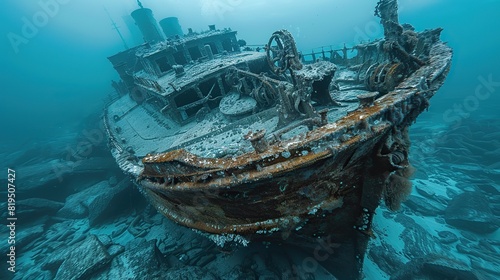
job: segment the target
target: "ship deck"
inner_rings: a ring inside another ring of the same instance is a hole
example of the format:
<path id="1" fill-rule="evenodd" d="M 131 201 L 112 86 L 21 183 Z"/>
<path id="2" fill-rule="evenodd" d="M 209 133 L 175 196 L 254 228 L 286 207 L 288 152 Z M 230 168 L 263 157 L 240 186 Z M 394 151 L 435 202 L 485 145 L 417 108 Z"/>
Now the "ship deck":
<path id="1" fill-rule="evenodd" d="M 191 86 L 194 82 L 203 80 L 205 76 L 209 76 L 221 71 L 226 71 L 229 67 L 238 66 L 239 64 L 243 64 L 248 61 L 255 61 L 259 60 L 264 61 L 266 57 L 265 53 L 257 52 L 243 52 L 239 53 L 222 55 L 215 55 L 214 59 L 197 63 L 189 64 L 183 67 L 184 73 L 182 76 L 177 76 L 171 72 L 158 78 L 147 74 L 144 70 L 136 73 L 136 77 L 139 78 L 156 81 L 160 87 L 165 90 L 159 94 L 164 97 L 165 97 L 182 90 L 187 87 Z"/>
<path id="2" fill-rule="evenodd" d="M 127 94 L 110 105 L 106 112 L 106 118 L 117 145 L 124 150 L 133 150 L 135 155 L 141 158 L 150 153 L 164 152 L 182 148 L 198 156 L 209 158 L 216 158 L 236 156 L 253 151 L 250 141 L 243 138 L 250 131 L 266 130 L 269 135 L 278 130 L 278 113 L 276 107 L 272 107 L 266 110 L 236 120 L 225 116 L 218 109 L 214 109 L 201 120 L 181 125 L 159 112 L 150 105 L 139 105 Z M 335 122 L 358 107 L 357 95 L 369 92 L 358 89 L 341 88 L 341 91 L 332 92 L 332 96 L 342 106 L 334 107 L 328 107 L 328 122 Z M 290 131 L 281 134 L 280 140 L 290 139 L 295 136 L 308 131 L 307 125 L 298 120 L 287 125 Z"/>

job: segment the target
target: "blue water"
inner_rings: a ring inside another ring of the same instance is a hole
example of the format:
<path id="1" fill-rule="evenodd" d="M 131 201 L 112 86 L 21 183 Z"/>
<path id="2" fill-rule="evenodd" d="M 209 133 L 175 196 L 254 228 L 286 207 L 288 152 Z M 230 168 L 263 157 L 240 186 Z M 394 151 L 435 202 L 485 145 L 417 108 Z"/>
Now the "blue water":
<path id="1" fill-rule="evenodd" d="M 123 43 L 111 25 L 106 9 L 119 27 L 127 44 L 131 47 L 141 41 L 140 35 L 129 29 L 122 17 L 138 7 L 135 0 L 80 1 L 72 0 L 59 1 L 53 0 L 5 0 L 0 5 L 0 65 L 1 71 L 0 110 L 0 155 L 8 155 L 66 135 L 80 135 L 83 128 L 95 122 L 113 88 L 110 81 L 119 79 L 107 57 L 123 49 Z M 432 130 L 432 133 L 440 133 L 439 129 L 467 127 L 467 131 L 474 131 L 482 124 L 500 119 L 500 56 L 498 50 L 500 43 L 498 28 L 500 16 L 500 0 L 463 1 L 441 0 L 400 0 L 400 22 L 413 24 L 418 31 L 438 27 L 444 28 L 441 39 L 454 49 L 453 65 L 445 83 L 431 102 L 431 107 L 418 118 L 419 122 L 442 128 Z M 217 28 L 230 27 L 238 32 L 238 38 L 245 39 L 248 44 L 265 44 L 273 31 L 284 28 L 289 29 L 296 39 L 299 50 L 306 52 L 321 46 L 343 46 L 357 40 L 372 40 L 384 35 L 372 12 L 377 1 L 320 0 L 302 1 L 280 0 L 273 1 L 255 0 L 222 0 L 162 1 L 144 0 L 142 4 L 154 10 L 156 20 L 169 16 L 177 16 L 185 33 L 189 26 L 196 31 L 206 30 L 208 24 L 216 24 Z M 488 165 L 498 169 L 498 159 L 487 158 Z M 70 182 L 73 191 L 79 188 L 75 182 Z M 498 176 L 488 182 L 498 185 Z M 426 139 L 422 134 L 415 134 L 416 139 Z M 39 24 L 31 29 L 26 22 Z M 2 160 L 2 173 L 8 163 Z M 54 144 L 75 147 L 72 143 Z M 52 150 L 65 149 L 65 147 L 51 147 Z M 476 159 L 473 164 L 480 164 L 481 160 Z M 490 147 L 490 152 L 500 147 Z"/>
<path id="2" fill-rule="evenodd" d="M 135 1 L 69 1 L 65 4 L 59 4 L 54 16 L 49 18 L 46 23 L 39 19 L 42 25 L 26 43 L 14 44 L 7 38 L 10 32 L 22 36 L 23 16 L 33 22 L 33 16 L 44 9 L 36 1 L 17 1 L 9 0 L 2 3 L 0 32 L 3 36 L 0 44 L 2 76 L 0 116 L 3 140 L 18 143 L 65 132 L 85 116 L 99 108 L 107 94 L 111 91 L 110 80 L 117 78 L 110 63 L 104 58 L 123 49 L 122 44 L 103 8 L 108 10 L 121 29 L 128 44 L 132 45 L 140 39 L 131 37 L 121 17 L 135 8 Z M 315 5 L 279 0 L 275 6 L 264 2 L 220 0 L 216 1 L 193 1 L 194 5 L 181 5 L 173 1 L 145 3 L 155 10 L 156 19 L 174 15 L 178 16 L 185 33 L 188 26 L 198 30 L 204 30 L 208 24 L 214 23 L 219 27 L 230 27 L 239 31 L 238 36 L 251 44 L 263 44 L 274 30 L 288 28 L 296 38 L 299 49 L 305 52 L 318 46 L 339 45 L 360 39 L 380 37 L 381 29 L 374 28 L 377 19 L 372 16 L 373 4 L 365 1 L 355 1 L 349 6 L 346 1 L 333 2 L 317 0 Z M 496 55 L 499 41 L 497 26 L 500 10 L 500 1 L 400 1 L 400 22 L 410 22 L 419 30 L 440 26 L 444 28 L 443 37 L 455 51 L 454 65 L 446 83 L 432 104 L 432 112 L 439 115 L 456 102 L 460 103 L 467 96 L 472 94 L 479 83 L 478 77 L 492 75 L 492 81 L 500 81 L 500 56 Z M 492 94 L 491 99 L 480 104 L 480 108 L 472 115 L 493 114 L 500 94 Z M 254 17 L 256 11 L 269 11 L 259 13 L 259 18 Z"/>

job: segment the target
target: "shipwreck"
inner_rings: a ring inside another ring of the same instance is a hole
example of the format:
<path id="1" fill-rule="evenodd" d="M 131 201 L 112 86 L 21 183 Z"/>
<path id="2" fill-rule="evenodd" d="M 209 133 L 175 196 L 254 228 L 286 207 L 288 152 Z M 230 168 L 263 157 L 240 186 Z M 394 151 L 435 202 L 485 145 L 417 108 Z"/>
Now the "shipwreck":
<path id="1" fill-rule="evenodd" d="M 321 240 L 328 239 L 328 256 L 316 259 L 338 279 L 355 279 L 360 277 L 364 255 L 371 232 L 372 215 L 382 199 L 390 209 L 396 209 L 412 188 L 408 179 L 412 172 L 408 157 L 410 143 L 407 129 L 429 105 L 429 100 L 444 82 L 451 65 L 452 50 L 440 40 L 441 28 L 417 32 L 411 25 L 399 23 L 397 0 L 380 0 L 374 10 L 384 29 L 384 38 L 351 47 L 308 55 L 299 53 L 291 34 L 285 30 L 275 31 L 261 51 L 251 49 L 236 38 L 236 31 L 211 26 L 207 32 L 183 34 L 177 18 L 166 18 L 157 24 L 150 9 L 142 7 L 131 14 L 144 35 L 145 43 L 108 57 L 122 80 L 114 84 L 119 96 L 106 107 L 103 117 L 112 153 L 120 167 L 134 178 L 139 189 L 159 212 L 181 225 L 200 231 L 218 242 L 233 241 L 244 243 L 261 240 L 295 244 L 313 252 Z"/>

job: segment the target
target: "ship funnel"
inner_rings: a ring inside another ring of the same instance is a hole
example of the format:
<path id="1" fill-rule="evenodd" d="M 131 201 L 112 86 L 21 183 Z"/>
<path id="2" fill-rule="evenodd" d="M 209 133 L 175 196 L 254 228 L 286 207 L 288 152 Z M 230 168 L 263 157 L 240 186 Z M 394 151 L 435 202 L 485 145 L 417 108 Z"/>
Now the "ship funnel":
<path id="1" fill-rule="evenodd" d="M 159 23 L 167 39 L 168 38 L 173 38 L 176 36 L 182 37 L 184 35 L 180 25 L 177 17 L 168 17 L 163 19 L 159 22 Z"/>
<path id="2" fill-rule="evenodd" d="M 147 8 L 141 8 L 132 12 L 131 15 L 134 19 L 136 24 L 139 28 L 143 36 L 144 41 L 150 43 L 154 42 L 158 42 L 164 40 L 163 36 L 160 30 L 151 10 Z"/>

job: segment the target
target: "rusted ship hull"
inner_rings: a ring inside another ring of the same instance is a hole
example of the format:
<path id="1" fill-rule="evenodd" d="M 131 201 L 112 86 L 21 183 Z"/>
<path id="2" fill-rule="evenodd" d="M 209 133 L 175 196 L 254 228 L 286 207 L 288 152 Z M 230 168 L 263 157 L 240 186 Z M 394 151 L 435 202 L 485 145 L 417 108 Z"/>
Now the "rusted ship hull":
<path id="1" fill-rule="evenodd" d="M 451 50 L 443 44 L 434 46 L 434 57 L 443 63 L 431 64 L 420 69 L 394 90 L 370 105 L 352 112 L 336 123 L 326 124 L 307 133 L 303 138 L 270 146 L 266 152 L 242 156 L 236 159 L 218 160 L 219 168 L 209 169 L 206 160 L 185 152 L 163 159 L 159 156 L 144 159 L 145 168 L 138 182 L 157 209 L 166 216 L 184 226 L 215 234 L 239 234 L 251 240 L 272 240 L 300 245 L 314 252 L 322 251 L 318 262 L 323 262 L 340 279 L 349 279 L 359 276 L 366 247 L 371 234 L 372 215 L 384 197 L 383 192 L 391 182 L 390 177 L 395 171 L 406 168 L 409 145 L 407 130 L 421 112 L 429 105 L 428 101 L 442 84 L 450 66 Z M 421 88 L 422 76 L 429 82 L 427 90 Z M 184 169 L 176 176 L 181 164 L 191 168 L 191 174 Z M 395 142 L 403 155 L 393 154 Z M 395 189 L 397 196 L 409 191 Z M 405 188 L 394 182 L 392 188 Z"/>
<path id="2" fill-rule="evenodd" d="M 325 150 L 308 157 L 301 157 L 294 162 L 290 161 L 278 163 L 253 172 L 228 176 L 224 183 L 216 182 L 210 184 L 198 183 L 183 185 L 190 189 L 164 188 L 145 180 L 140 182 L 151 202 L 161 213 L 180 224 L 206 232 L 225 235 L 238 234 L 252 241 L 269 241 L 296 245 L 310 251 L 312 257 L 317 255 L 316 260 L 321 263 L 340 279 L 351 279 L 360 273 L 362 261 L 370 233 L 371 215 L 377 206 L 382 194 L 385 177 L 370 178 L 369 172 L 376 172 L 366 155 L 377 156 L 373 153 L 383 142 L 392 127 L 385 125 L 373 129 L 371 138 L 363 140 L 356 139 L 348 140 L 343 146 Z"/>
<path id="3" fill-rule="evenodd" d="M 408 179 L 412 171 L 408 158 L 410 143 L 407 129 L 429 105 L 429 100 L 442 85 L 450 68 L 452 50 L 439 40 L 440 28 L 417 33 L 408 27 L 403 28 L 397 21 L 397 6 L 394 0 L 378 2 L 377 9 L 385 31 L 385 39 L 356 46 L 357 56 L 348 59 L 345 48 L 342 56 L 332 50 L 329 60 L 302 65 L 291 34 L 285 30 L 275 31 L 266 47 L 266 53 L 242 52 L 231 44 L 236 41 L 233 30 L 213 31 L 168 44 L 147 45 L 110 58 L 129 88 L 129 93 L 110 105 L 105 111 L 104 120 L 110 139 L 113 154 L 121 168 L 135 178 L 140 190 L 162 214 L 180 224 L 207 234 L 222 246 L 227 240 L 245 244 L 250 241 L 263 240 L 297 245 L 310 251 L 315 260 L 340 279 L 359 279 L 368 240 L 371 236 L 372 216 L 382 199 L 393 211 L 412 189 Z M 235 50 L 233 54 L 213 55 L 210 45 L 198 45 L 214 38 L 222 40 L 220 44 L 211 43 L 214 47 Z M 178 61 L 180 56 L 189 53 L 183 61 L 202 54 L 207 55 L 199 58 L 200 62 L 185 63 L 186 70 L 181 66 L 170 67 L 167 62 Z M 145 67 L 139 71 L 121 62 L 131 54 L 135 54 Z M 132 76 L 128 76 L 132 70 L 137 72 Z"/>

